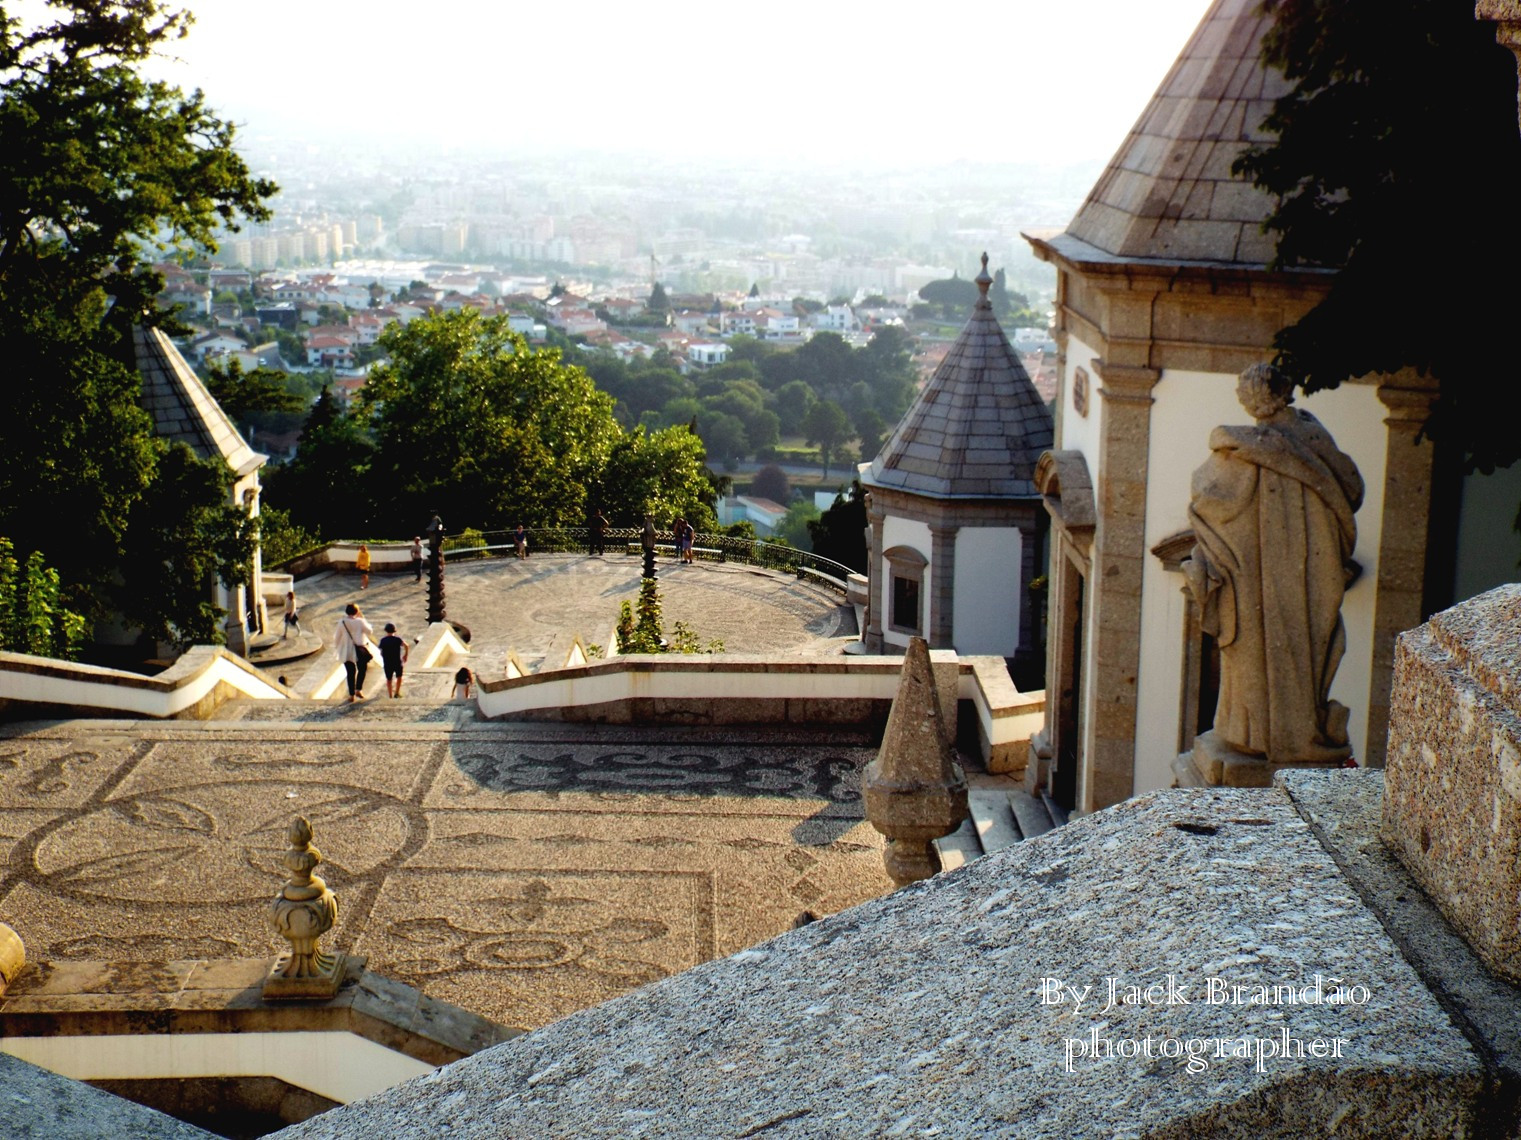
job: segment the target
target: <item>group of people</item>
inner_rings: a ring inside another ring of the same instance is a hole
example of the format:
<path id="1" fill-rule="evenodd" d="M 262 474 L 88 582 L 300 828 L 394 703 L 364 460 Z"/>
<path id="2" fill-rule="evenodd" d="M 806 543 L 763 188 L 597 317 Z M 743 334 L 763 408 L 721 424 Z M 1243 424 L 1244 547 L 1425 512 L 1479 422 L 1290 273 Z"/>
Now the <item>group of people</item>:
<path id="1" fill-rule="evenodd" d="M 374 631 L 357 604 L 349 603 L 334 633 L 334 648 L 345 670 L 350 704 L 365 699 L 363 688 L 373 656 L 366 645 Z M 401 698 L 405 665 L 410 655 L 410 646 L 397 632 L 393 622 L 384 624 L 384 634 L 377 643 L 389 698 Z M 461 667 L 455 674 L 452 696 L 457 699 L 470 699 L 474 694 L 474 677 L 469 667 Z"/>
<path id="2" fill-rule="evenodd" d="M 334 648 L 345 669 L 350 704 L 364 699 L 363 687 L 373 655 L 366 644 L 374 631 L 356 603 L 345 606 L 345 614 L 339 621 L 334 637 Z M 394 698 L 401 697 L 405 663 L 409 657 L 410 647 L 397 633 L 394 623 L 387 622 L 384 627 L 385 634 L 378 643 L 388 696 Z"/>

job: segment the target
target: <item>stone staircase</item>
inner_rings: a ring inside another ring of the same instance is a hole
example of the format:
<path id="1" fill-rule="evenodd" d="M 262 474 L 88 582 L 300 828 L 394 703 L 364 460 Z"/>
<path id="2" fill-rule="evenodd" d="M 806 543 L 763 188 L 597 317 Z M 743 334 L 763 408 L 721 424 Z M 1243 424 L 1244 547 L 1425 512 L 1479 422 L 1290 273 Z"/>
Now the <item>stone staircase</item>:
<path id="1" fill-rule="evenodd" d="M 969 816 L 957 831 L 934 842 L 944 871 L 954 870 L 981 856 L 1001 849 L 1024 839 L 1033 838 L 1067 822 L 1067 814 L 1045 794 L 1033 795 L 1017 782 L 1001 777 L 979 775 L 968 772 Z"/>

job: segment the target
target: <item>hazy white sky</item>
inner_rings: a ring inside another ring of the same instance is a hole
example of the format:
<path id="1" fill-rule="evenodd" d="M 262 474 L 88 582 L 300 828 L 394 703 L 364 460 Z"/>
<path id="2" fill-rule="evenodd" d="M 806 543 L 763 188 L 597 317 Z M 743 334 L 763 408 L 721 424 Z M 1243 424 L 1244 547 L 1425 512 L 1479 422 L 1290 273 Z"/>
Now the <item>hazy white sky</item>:
<path id="1" fill-rule="evenodd" d="M 485 140 L 495 147 L 568 145 L 588 150 L 685 152 L 773 158 L 981 158 L 994 161 L 1105 159 L 1113 152 L 1208 6 L 1208 0 L 1025 0 L 864 4 L 791 0 L 743 4 L 721 1 L 527 3 L 497 0 L 190 0 L 197 24 L 162 74 L 184 87 L 201 86 L 212 105 L 253 132 L 282 130 L 294 122 L 443 145 Z"/>

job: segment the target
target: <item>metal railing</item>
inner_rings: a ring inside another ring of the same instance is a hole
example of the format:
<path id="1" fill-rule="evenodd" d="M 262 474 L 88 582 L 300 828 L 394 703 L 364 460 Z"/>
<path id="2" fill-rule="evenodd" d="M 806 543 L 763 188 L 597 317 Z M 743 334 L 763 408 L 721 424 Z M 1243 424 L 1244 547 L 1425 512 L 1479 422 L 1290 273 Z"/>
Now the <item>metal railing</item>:
<path id="1" fill-rule="evenodd" d="M 812 579 L 844 593 L 848 576 L 854 572 L 850 567 L 815 554 L 779 544 L 720 535 L 698 533 L 693 540 L 693 557 L 697 560 L 738 563 L 795 574 L 799 579 Z M 513 531 L 473 532 L 445 537 L 443 555 L 449 561 L 508 556 L 514 551 Z M 540 527 L 527 531 L 530 553 L 589 553 L 592 532 L 586 527 Z M 632 527 L 609 527 L 604 531 L 603 546 L 612 553 L 639 553 L 642 531 Z M 656 542 L 663 556 L 669 557 L 676 543 L 672 531 L 656 531 Z"/>

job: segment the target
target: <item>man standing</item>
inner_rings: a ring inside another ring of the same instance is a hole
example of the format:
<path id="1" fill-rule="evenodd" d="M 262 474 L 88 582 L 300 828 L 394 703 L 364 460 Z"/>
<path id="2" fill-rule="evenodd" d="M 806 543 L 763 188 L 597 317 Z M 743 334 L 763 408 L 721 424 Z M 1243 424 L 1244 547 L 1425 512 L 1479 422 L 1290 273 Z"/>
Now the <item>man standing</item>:
<path id="1" fill-rule="evenodd" d="M 591 536 L 590 553 L 601 556 L 605 554 L 605 533 L 608 525 L 608 521 L 599 509 L 594 514 L 591 523 Z"/>
<path id="2" fill-rule="evenodd" d="M 422 542 L 420 536 L 415 536 L 410 549 L 410 557 L 415 581 L 419 583 L 422 581 L 423 557 Z"/>

